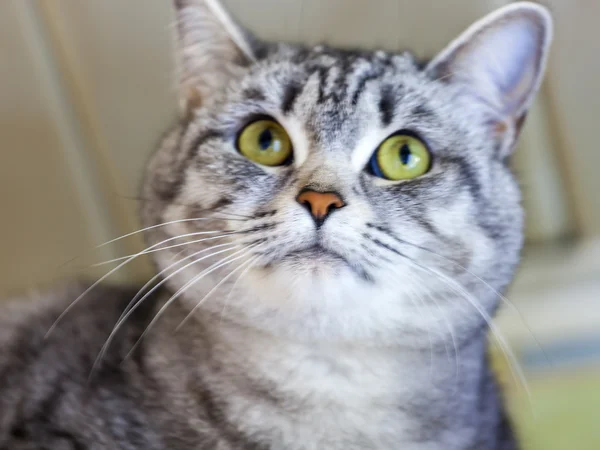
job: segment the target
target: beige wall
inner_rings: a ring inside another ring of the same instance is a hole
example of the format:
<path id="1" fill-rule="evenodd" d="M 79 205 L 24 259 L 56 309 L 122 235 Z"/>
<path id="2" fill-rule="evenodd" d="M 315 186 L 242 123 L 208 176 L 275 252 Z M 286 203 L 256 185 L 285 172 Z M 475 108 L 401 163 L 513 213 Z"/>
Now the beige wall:
<path id="1" fill-rule="evenodd" d="M 66 269 L 57 267 L 74 256 L 89 255 L 94 245 L 137 228 L 135 198 L 143 165 L 162 132 L 174 119 L 176 112 L 172 42 L 172 14 L 168 0 L 3 0 L 0 4 L 0 134 L 2 138 L 0 181 L 2 255 L 0 262 L 0 293 L 63 275 Z M 531 240 L 548 241 L 572 232 L 575 225 L 586 234 L 600 233 L 600 205 L 590 203 L 590 192 L 600 192 L 596 168 L 600 166 L 600 152 L 593 151 L 595 140 L 593 123 L 600 96 L 587 88 L 600 78 L 600 64 L 589 59 L 593 52 L 593 22 L 587 28 L 573 24 L 591 22 L 600 12 L 594 2 L 556 2 L 558 30 L 549 79 L 531 117 L 516 161 L 526 193 L 525 203 L 530 215 L 528 234 Z M 313 42 L 326 41 L 351 46 L 415 49 L 420 56 L 431 55 L 471 22 L 505 1 L 459 0 L 448 2 L 429 0 L 225 0 L 236 16 L 263 38 Z M 125 255 L 140 247 L 140 239 L 131 239 L 92 254 L 84 263 Z M 149 267 L 143 264 L 121 273 L 121 278 L 140 277 Z M 71 272 L 81 272 L 84 262 L 68 265 Z M 560 26 L 569 27 L 571 34 L 562 31 Z M 573 71 L 573 66 L 587 69 Z"/>
<path id="2" fill-rule="evenodd" d="M 600 110 L 600 91 L 599 87 L 600 73 L 600 39 L 598 24 L 600 13 L 600 2 L 592 0 L 548 0 L 555 15 L 557 32 L 554 53 L 550 68 L 550 78 L 552 89 L 548 94 L 553 118 L 552 124 L 561 153 L 561 165 L 568 180 L 567 187 L 573 199 L 573 211 L 582 232 L 587 235 L 600 235 L 600 178 L 597 171 L 600 166 L 600 152 L 598 141 L 598 114 Z"/>
<path id="3" fill-rule="evenodd" d="M 85 212 L 80 203 L 62 147 L 62 141 L 37 70 L 38 66 L 30 49 L 14 2 L 2 2 L 0 6 L 0 134 L 1 141 L 0 160 L 0 204 L 2 208 L 0 224 L 0 284 L 2 291 L 40 281 L 46 281 L 54 276 L 58 265 L 92 243 L 93 237 L 86 225 Z"/>

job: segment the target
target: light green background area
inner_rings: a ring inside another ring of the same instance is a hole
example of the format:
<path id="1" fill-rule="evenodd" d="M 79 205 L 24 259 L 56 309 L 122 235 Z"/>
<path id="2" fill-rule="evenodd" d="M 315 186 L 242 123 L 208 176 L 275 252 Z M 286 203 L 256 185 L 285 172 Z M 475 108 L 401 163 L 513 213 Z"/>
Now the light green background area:
<path id="1" fill-rule="evenodd" d="M 525 373 L 526 382 L 531 396 L 529 398 L 525 388 L 518 383 L 509 369 L 505 358 L 492 348 L 492 360 L 505 391 L 511 415 L 522 445 L 522 450 L 600 450 L 600 366 L 580 366 L 566 367 L 548 372 Z"/>
<path id="2" fill-rule="evenodd" d="M 600 450 L 600 368 L 596 371 L 580 369 L 572 373 L 533 378 L 528 381 L 531 392 L 531 408 L 524 395 L 513 395 L 511 405 L 514 419 L 521 435 L 524 450 Z"/>

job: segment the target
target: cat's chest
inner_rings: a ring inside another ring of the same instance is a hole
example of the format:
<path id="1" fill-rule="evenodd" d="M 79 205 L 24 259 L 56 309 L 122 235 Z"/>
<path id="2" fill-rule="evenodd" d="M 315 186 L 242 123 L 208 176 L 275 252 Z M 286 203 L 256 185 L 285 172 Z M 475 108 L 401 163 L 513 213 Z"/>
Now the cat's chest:
<path id="1" fill-rule="evenodd" d="M 385 449 L 398 448 L 398 444 L 414 442 L 415 429 L 420 426 L 407 411 L 406 405 L 414 402 L 416 380 L 406 380 L 391 364 L 371 366 L 362 362 L 328 364 L 325 360 L 307 362 L 290 370 L 286 370 L 285 364 L 274 369 L 269 379 L 255 395 L 234 396 L 228 404 L 228 415 L 249 435 L 259 436 L 259 441 L 270 443 L 267 448 L 297 450 L 325 449 Z M 269 396 L 264 395 L 265 390 L 269 390 Z"/>
<path id="2" fill-rule="evenodd" d="M 314 404 L 307 408 L 300 407 L 295 411 L 290 409 L 284 411 L 266 407 L 253 408 L 252 417 L 247 417 L 245 422 L 249 430 L 264 430 L 266 425 L 269 430 L 261 442 L 267 443 L 269 449 L 310 450 L 324 449 L 333 450 L 373 449 L 373 450 L 397 448 L 397 444 L 410 442 L 410 433 L 407 429 L 407 417 L 399 410 L 368 405 L 363 408 L 350 404 L 339 405 L 325 402 Z"/>
<path id="3" fill-rule="evenodd" d="M 296 344 L 274 340 L 244 339 L 232 333 L 220 336 L 212 354 L 212 360 L 198 366 L 189 383 L 182 383 L 179 375 L 176 386 L 189 386 L 173 397 L 185 397 L 190 385 L 195 392 L 209 394 L 193 396 L 198 402 L 196 409 L 202 411 L 199 423 L 206 421 L 215 426 L 212 432 L 225 442 L 244 442 L 240 445 L 232 444 L 227 450 L 263 449 L 268 450 L 354 450 L 382 450 L 407 448 L 413 450 L 448 449 L 456 447 L 430 446 L 440 438 L 424 431 L 434 420 L 438 429 L 448 429 L 447 419 L 453 416 L 447 401 L 448 374 L 455 374 L 451 369 L 446 370 L 445 358 L 431 362 L 430 353 L 400 352 L 393 348 L 373 348 L 350 346 L 317 346 Z M 172 372 L 171 366 L 162 369 Z"/>

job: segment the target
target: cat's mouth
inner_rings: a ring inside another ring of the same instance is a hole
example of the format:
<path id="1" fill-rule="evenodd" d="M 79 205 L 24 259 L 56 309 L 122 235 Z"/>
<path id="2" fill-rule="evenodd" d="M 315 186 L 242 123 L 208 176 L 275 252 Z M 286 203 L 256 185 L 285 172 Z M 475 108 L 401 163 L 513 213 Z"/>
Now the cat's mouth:
<path id="1" fill-rule="evenodd" d="M 317 266 L 328 267 L 333 269 L 343 267 L 349 269 L 362 279 L 368 281 L 372 281 L 371 275 L 367 273 L 361 265 L 354 262 L 334 250 L 317 243 L 308 247 L 290 252 L 280 258 L 280 261 L 289 261 L 298 264 L 304 264 L 307 266 Z"/>
<path id="2" fill-rule="evenodd" d="M 320 244 L 315 244 L 311 246 L 303 249 L 293 251 L 283 256 L 283 260 L 321 260 L 325 261 L 331 259 L 343 263 L 347 265 L 351 265 L 349 261 L 346 258 L 334 251 L 324 247 Z"/>

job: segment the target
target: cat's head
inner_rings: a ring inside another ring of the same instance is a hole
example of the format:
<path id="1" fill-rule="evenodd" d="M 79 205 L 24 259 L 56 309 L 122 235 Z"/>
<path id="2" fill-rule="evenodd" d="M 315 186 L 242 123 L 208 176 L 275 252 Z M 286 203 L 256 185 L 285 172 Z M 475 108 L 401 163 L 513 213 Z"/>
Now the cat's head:
<path id="1" fill-rule="evenodd" d="M 426 65 L 419 64 L 409 53 L 346 51 L 321 46 L 310 48 L 284 44 L 264 44 L 236 25 L 214 0 L 177 0 L 180 83 L 184 117 L 151 162 L 145 184 L 144 225 L 155 226 L 149 233 L 151 250 L 173 247 L 152 253 L 170 286 L 187 304 L 248 325 L 296 336 L 342 339 L 414 336 L 418 342 L 433 327 L 443 336 L 451 328 L 467 330 L 477 328 L 499 303 L 499 293 L 512 279 L 522 242 L 522 216 L 519 189 L 506 163 L 543 74 L 551 33 L 551 21 L 546 9 L 531 3 L 515 3 L 475 24 Z"/>

